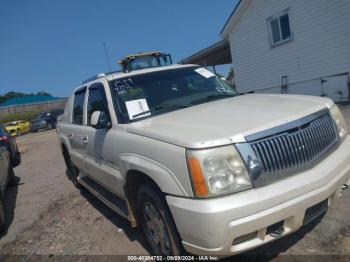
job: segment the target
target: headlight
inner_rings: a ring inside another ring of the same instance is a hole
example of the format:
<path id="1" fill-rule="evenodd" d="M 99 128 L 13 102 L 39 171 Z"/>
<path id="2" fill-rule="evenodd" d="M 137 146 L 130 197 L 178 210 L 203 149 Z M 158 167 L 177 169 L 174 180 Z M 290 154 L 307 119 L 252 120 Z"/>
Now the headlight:
<path id="1" fill-rule="evenodd" d="M 330 110 L 331 115 L 335 122 L 336 123 L 339 134 L 339 136 L 342 142 L 346 137 L 347 135 L 347 126 L 345 122 L 344 118 L 341 112 L 338 107 L 339 106 L 334 105 Z"/>
<path id="2" fill-rule="evenodd" d="M 220 147 L 211 149 L 197 150 L 187 150 L 187 159 L 193 187 L 195 195 L 198 197 L 208 197 L 222 195 L 246 190 L 252 188 L 252 182 L 240 155 L 234 146 L 230 145 L 231 146 Z"/>

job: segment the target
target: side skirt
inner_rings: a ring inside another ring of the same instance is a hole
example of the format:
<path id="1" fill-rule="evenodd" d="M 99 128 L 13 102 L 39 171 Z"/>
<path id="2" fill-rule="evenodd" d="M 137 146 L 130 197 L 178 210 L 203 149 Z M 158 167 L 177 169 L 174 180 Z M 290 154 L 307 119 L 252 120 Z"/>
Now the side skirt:
<path id="1" fill-rule="evenodd" d="M 82 172 L 79 172 L 78 181 L 78 182 L 105 204 L 116 213 L 129 220 L 129 214 L 127 205 L 126 201 L 120 198 L 95 182 L 95 181 L 91 179 Z"/>

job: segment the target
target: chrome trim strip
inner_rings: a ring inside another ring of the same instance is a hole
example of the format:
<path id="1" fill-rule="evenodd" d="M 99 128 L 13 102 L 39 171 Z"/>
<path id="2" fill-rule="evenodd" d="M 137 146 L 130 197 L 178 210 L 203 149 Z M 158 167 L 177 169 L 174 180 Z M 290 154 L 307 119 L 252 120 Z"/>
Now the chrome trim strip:
<path id="1" fill-rule="evenodd" d="M 264 130 L 257 133 L 245 136 L 245 140 L 248 142 L 252 142 L 259 139 L 268 137 L 269 136 L 275 135 L 284 131 L 285 131 L 302 126 L 305 124 L 309 123 L 330 111 L 329 110 L 328 108 L 325 108 L 321 110 L 297 120 L 290 122 L 289 123 L 274 127 L 270 129 Z"/>

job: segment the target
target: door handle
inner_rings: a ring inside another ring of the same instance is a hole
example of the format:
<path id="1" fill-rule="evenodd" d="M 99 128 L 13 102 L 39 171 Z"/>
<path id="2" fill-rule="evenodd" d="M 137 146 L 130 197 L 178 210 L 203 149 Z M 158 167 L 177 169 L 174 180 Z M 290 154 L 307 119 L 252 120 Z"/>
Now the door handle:
<path id="1" fill-rule="evenodd" d="M 82 139 L 85 144 L 88 143 L 88 136 L 86 135 L 85 134 L 82 138 Z"/>
<path id="2" fill-rule="evenodd" d="M 73 139 L 74 135 L 75 134 L 71 133 L 69 135 L 69 139 Z"/>

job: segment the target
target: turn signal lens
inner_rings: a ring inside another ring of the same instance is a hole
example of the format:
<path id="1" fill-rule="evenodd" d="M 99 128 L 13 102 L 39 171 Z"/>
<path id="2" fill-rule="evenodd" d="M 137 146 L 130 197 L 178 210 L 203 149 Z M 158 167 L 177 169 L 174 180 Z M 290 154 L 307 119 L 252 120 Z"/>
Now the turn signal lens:
<path id="1" fill-rule="evenodd" d="M 341 141 L 345 140 L 346 137 L 348 133 L 347 129 L 348 129 L 343 116 L 341 112 L 338 107 L 339 106 L 334 105 L 330 110 L 331 115 L 335 122 L 338 130 L 340 139 Z"/>
<path id="2" fill-rule="evenodd" d="M 194 189 L 196 196 L 203 197 L 207 196 L 208 194 L 208 189 L 206 185 L 205 178 L 204 178 L 200 163 L 198 159 L 194 157 L 190 157 L 189 160 L 189 164 L 190 172 Z"/>
<path id="3" fill-rule="evenodd" d="M 8 142 L 9 140 L 7 136 L 0 136 L 0 141 Z"/>

